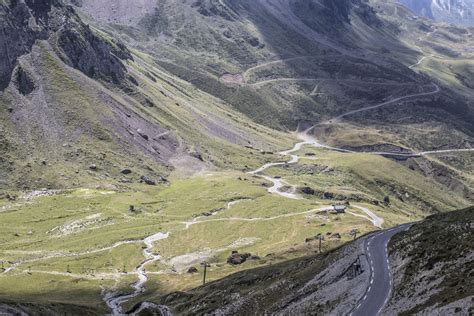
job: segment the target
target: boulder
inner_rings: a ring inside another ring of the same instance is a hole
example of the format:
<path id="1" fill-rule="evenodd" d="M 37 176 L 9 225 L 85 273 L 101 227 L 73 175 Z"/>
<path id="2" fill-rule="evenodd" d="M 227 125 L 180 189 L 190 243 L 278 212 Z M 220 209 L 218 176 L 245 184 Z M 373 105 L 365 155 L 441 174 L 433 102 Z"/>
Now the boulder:
<path id="1" fill-rule="evenodd" d="M 149 140 L 149 136 L 142 131 L 141 129 L 137 129 L 137 133 L 143 138 L 148 141 Z"/>
<path id="2" fill-rule="evenodd" d="M 95 171 L 98 169 L 97 166 L 98 165 L 93 164 L 89 166 L 89 169 Z"/>
<path id="3" fill-rule="evenodd" d="M 146 176 L 141 176 L 140 178 L 140 182 L 143 183 L 144 183 L 148 185 L 153 185 L 153 186 L 157 184 L 156 181 L 153 180 Z"/>
<path id="4" fill-rule="evenodd" d="M 326 199 L 332 199 L 334 198 L 334 194 L 331 192 L 324 192 L 323 194 L 323 198 Z"/>
<path id="5" fill-rule="evenodd" d="M 132 170 L 126 168 L 125 170 L 124 168 L 121 172 L 122 174 L 127 175 L 131 174 L 132 172 Z"/>
<path id="6" fill-rule="evenodd" d="M 201 153 L 197 152 L 193 152 L 189 154 L 191 155 L 191 156 L 201 161 L 205 161 L 204 160 L 202 156 Z"/>
<path id="7" fill-rule="evenodd" d="M 300 189 L 302 193 L 309 195 L 313 195 L 315 194 L 315 190 L 310 187 L 304 187 Z"/>
<path id="8" fill-rule="evenodd" d="M 247 259 L 251 257 L 251 254 L 249 253 L 233 253 L 232 255 L 228 257 L 227 262 L 228 264 L 235 265 L 239 265 L 244 263 Z"/>
<path id="9" fill-rule="evenodd" d="M 341 235 L 339 233 L 335 233 L 333 234 L 332 234 L 330 238 L 337 239 L 341 239 Z"/>
<path id="10" fill-rule="evenodd" d="M 187 272 L 187 273 L 192 274 L 197 273 L 199 272 L 197 268 L 195 267 L 190 267 Z"/>

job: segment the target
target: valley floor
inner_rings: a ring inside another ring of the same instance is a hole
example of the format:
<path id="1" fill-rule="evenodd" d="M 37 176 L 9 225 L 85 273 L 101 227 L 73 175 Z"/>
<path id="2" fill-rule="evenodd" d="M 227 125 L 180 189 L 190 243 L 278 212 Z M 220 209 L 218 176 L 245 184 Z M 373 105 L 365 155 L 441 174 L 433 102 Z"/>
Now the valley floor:
<path id="1" fill-rule="evenodd" d="M 354 162 L 361 159 L 369 165 L 388 160 L 379 156 L 393 154 L 389 152 L 360 153 L 324 146 L 311 136 L 312 127 L 297 135 L 302 140 L 291 149 L 280 153 L 282 162 L 270 162 L 255 170 L 247 172 L 221 171 L 210 172 L 191 178 L 173 181 L 166 187 L 137 186 L 123 192 L 97 189 L 85 189 L 51 192 L 45 191 L 25 194 L 13 202 L 2 202 L 0 211 L 2 218 L 2 245 L 0 251 L 3 264 L 0 287 L 1 299 L 6 301 L 42 304 L 47 306 L 52 302 L 93 308 L 99 305 L 102 313 L 110 308 L 115 313 L 121 313 L 146 300 L 152 301 L 164 294 L 197 286 L 201 281 L 203 273 L 186 273 L 191 266 L 201 270 L 200 262 L 209 261 L 208 280 L 215 280 L 240 270 L 271 264 L 317 251 L 317 236 L 324 236 L 323 251 L 336 247 L 353 238 L 353 232 L 360 234 L 421 218 L 423 214 L 397 210 L 396 205 L 373 203 L 368 199 L 351 204 L 344 214 L 335 213 L 330 201 L 325 201 L 307 191 L 298 191 L 300 187 L 308 186 L 308 178 L 296 176 L 291 168 L 331 162 L 328 168 L 340 168 L 340 159 Z M 231 266 L 226 263 L 227 256 L 234 250 L 249 252 L 253 255 L 249 261 L 239 266 Z M 324 171 L 311 176 L 317 188 L 332 179 L 335 186 L 333 171 L 326 175 Z M 365 111 L 391 104 L 385 103 L 357 111 Z M 335 119 L 339 120 L 356 112 L 352 111 Z M 400 155 L 425 155 L 431 153 L 409 153 Z M 312 154 L 308 155 L 307 147 L 313 148 Z M 295 180 L 300 184 L 291 184 Z"/>

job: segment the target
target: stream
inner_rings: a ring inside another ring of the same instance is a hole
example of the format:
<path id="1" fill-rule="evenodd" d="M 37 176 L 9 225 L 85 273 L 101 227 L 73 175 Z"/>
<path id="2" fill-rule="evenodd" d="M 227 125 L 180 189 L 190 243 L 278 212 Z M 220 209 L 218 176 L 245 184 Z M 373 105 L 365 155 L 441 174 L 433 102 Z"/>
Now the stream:
<path id="1" fill-rule="evenodd" d="M 138 274 L 138 281 L 131 286 L 135 289 L 131 294 L 121 295 L 116 295 L 113 293 L 109 293 L 104 296 L 104 299 L 107 305 L 112 311 L 112 315 L 122 315 L 124 314 L 122 306 L 123 304 L 131 299 L 136 297 L 143 293 L 145 290 L 144 284 L 148 281 L 148 276 L 145 269 L 146 265 L 150 264 L 157 261 L 161 259 L 161 255 L 153 253 L 153 244 L 154 242 L 168 238 L 170 234 L 168 233 L 162 233 L 160 232 L 144 239 L 143 241 L 146 247 L 143 252 L 145 259 L 135 270 Z M 151 307 L 150 303 L 144 307 L 141 307 L 143 311 L 143 308 Z M 142 306 L 146 303 L 145 302 L 140 305 Z M 165 308 L 155 305 L 160 308 Z"/>

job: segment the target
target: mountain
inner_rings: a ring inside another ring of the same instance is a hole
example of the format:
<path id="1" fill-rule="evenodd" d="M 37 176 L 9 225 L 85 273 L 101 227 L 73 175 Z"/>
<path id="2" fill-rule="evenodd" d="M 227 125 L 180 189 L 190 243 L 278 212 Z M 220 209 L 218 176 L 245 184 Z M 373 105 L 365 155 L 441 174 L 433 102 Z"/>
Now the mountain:
<path id="1" fill-rule="evenodd" d="M 393 290 L 397 298 L 386 308 L 410 312 L 438 310 L 437 305 L 459 303 L 443 289 L 466 289 L 464 282 L 443 284 L 441 297 L 424 291 L 416 301 L 410 295 L 417 287 L 407 276 L 418 270 L 431 276 L 424 283 L 430 288 L 440 279 L 429 253 L 410 252 L 409 239 L 417 240 L 416 248 L 429 248 L 441 261 L 449 257 L 464 264 L 458 252 L 446 254 L 428 242 L 430 224 L 443 234 L 449 247 L 457 241 L 447 238 L 448 230 L 465 229 L 445 222 L 443 214 L 474 204 L 474 39 L 469 28 L 442 23 L 418 16 L 397 1 L 367 0 L 0 0 L 0 297 L 0 313 L 100 314 L 175 312 L 308 313 L 344 314 L 348 306 L 355 306 L 354 315 L 367 315 L 383 307 L 383 295 Z M 406 281 L 389 284 L 387 260 L 401 264 L 389 267 Z M 452 220 L 471 221 L 465 213 L 456 212 Z M 384 245 L 394 236 L 394 252 L 387 253 Z M 384 279 L 369 291 L 370 278 L 380 278 Z M 206 261 L 208 286 L 201 287 Z M 356 258 L 363 253 L 374 258 L 374 262 Z M 359 299 L 371 295 L 365 303 Z"/>
<path id="2" fill-rule="evenodd" d="M 451 23 L 457 25 L 470 26 L 474 26 L 474 1 L 470 0 L 400 0 L 401 3 L 405 5 L 419 15 L 435 20 L 435 21 Z"/>
<path id="3" fill-rule="evenodd" d="M 0 6 L 2 28 L 0 107 L 1 134 L 0 143 L 3 149 L 0 156 L 1 174 L 0 186 L 25 189 L 78 187 L 83 185 L 112 183 L 116 185 L 123 179 L 121 171 L 133 165 L 136 179 L 143 177 L 158 179 L 165 177 L 178 166 L 186 166 L 186 172 L 197 172 L 213 161 L 214 165 L 225 164 L 220 155 L 224 152 L 235 152 L 240 146 L 252 144 L 271 152 L 272 142 L 266 138 L 279 135 L 254 124 L 218 100 L 200 91 L 189 89 L 190 84 L 171 77 L 147 57 L 136 55 L 120 41 L 83 22 L 73 9 L 59 1 L 3 1 Z M 204 156 L 205 150 L 210 157 L 204 161 L 195 157 Z"/>

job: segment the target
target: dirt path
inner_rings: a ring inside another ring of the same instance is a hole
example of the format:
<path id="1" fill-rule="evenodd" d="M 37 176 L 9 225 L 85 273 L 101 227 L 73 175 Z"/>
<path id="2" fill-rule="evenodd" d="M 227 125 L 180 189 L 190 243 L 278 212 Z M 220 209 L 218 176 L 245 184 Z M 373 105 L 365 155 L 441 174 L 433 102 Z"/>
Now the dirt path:
<path id="1" fill-rule="evenodd" d="M 268 163 L 253 171 L 248 172 L 248 174 L 260 177 L 274 184 L 267 190 L 271 194 L 276 194 L 283 197 L 293 199 L 300 199 L 301 197 L 296 192 L 296 186 L 288 184 L 286 181 L 278 177 L 270 177 L 262 173 L 266 170 L 273 167 L 296 164 L 300 161 L 301 157 L 294 153 L 298 151 L 304 146 L 308 145 L 320 148 L 324 148 L 341 152 L 352 153 L 356 152 L 344 149 L 324 145 L 318 142 L 310 133 L 316 126 L 324 124 L 332 124 L 346 117 L 354 114 L 376 109 L 411 98 L 433 95 L 441 91 L 438 85 L 433 84 L 433 91 L 407 95 L 390 100 L 376 105 L 364 107 L 359 109 L 350 111 L 342 114 L 332 119 L 325 123 L 315 125 L 298 134 L 297 137 L 301 142 L 296 143 L 293 148 L 279 153 L 281 156 L 289 156 L 291 159 L 287 162 L 274 162 Z M 452 149 L 433 151 L 428 151 L 417 153 L 403 153 L 381 152 L 371 152 L 371 154 L 380 155 L 384 155 L 411 157 L 438 153 L 461 152 L 469 152 L 474 150 L 474 149 Z M 384 220 L 365 207 L 355 207 L 364 212 L 367 216 L 351 213 L 356 216 L 363 216 L 369 220 L 377 227 L 381 228 Z M 281 189 L 286 186 L 290 187 L 289 192 L 282 192 Z M 186 225 L 195 225 L 197 221 L 190 223 Z M 243 220 L 241 219 L 233 219 L 236 220 Z"/>
<path id="2" fill-rule="evenodd" d="M 226 208 L 229 209 L 230 209 L 235 205 L 245 201 L 251 201 L 251 199 L 243 198 L 245 199 L 239 199 L 234 201 L 228 202 Z"/>
<path id="3" fill-rule="evenodd" d="M 298 139 L 302 141 L 295 144 L 293 148 L 285 151 L 278 153 L 283 156 L 289 156 L 291 159 L 287 162 L 278 162 L 268 163 L 257 169 L 247 173 L 253 175 L 257 175 L 273 184 L 268 190 L 269 193 L 292 199 L 300 199 L 300 196 L 296 194 L 296 187 L 289 184 L 280 178 L 266 176 L 261 173 L 272 167 L 279 166 L 289 165 L 298 163 L 301 157 L 292 153 L 294 153 L 300 150 L 303 146 L 308 145 L 318 146 L 320 145 L 316 140 L 316 139 L 309 135 L 309 131 L 314 128 L 312 127 L 302 133 L 297 134 Z M 291 188 L 289 192 L 283 192 L 279 190 L 288 185 Z"/>
<path id="4" fill-rule="evenodd" d="M 307 211 L 290 213 L 271 217 L 247 218 L 239 218 L 235 217 L 225 218 L 221 218 L 189 222 L 182 222 L 188 227 L 200 224 L 212 222 L 230 222 L 235 221 L 248 222 L 271 221 L 278 219 L 291 217 L 320 212 L 323 211 L 329 211 L 333 209 L 332 205 L 331 207 L 323 207 L 316 209 L 314 209 Z"/>
<path id="5" fill-rule="evenodd" d="M 79 257 L 83 256 L 102 252 L 111 250 L 126 244 L 140 243 L 140 240 L 130 240 L 128 241 L 124 241 L 118 242 L 110 246 L 88 251 L 75 253 L 64 253 L 58 252 L 36 258 L 29 259 L 23 260 L 19 260 L 15 262 L 9 267 L 2 272 L 0 274 L 6 274 L 16 269 L 20 265 L 51 259 L 59 258 L 74 257 Z M 44 252 L 39 252 L 40 255 Z"/>
<path id="6" fill-rule="evenodd" d="M 382 224 L 384 223 L 384 219 L 380 217 L 379 217 L 374 213 L 368 209 L 367 208 L 355 205 L 352 206 L 364 212 L 369 217 L 375 227 L 382 228 Z"/>
<path id="7" fill-rule="evenodd" d="M 333 123 L 338 121 L 348 116 L 367 111 L 376 109 L 395 103 L 408 99 L 413 98 L 433 95 L 439 93 L 441 90 L 437 84 L 432 84 L 433 89 L 432 91 L 414 94 L 412 94 L 405 96 L 396 98 L 376 105 L 364 107 L 359 109 L 350 111 L 342 114 L 330 120 L 329 119 L 329 123 Z"/>
<path id="8" fill-rule="evenodd" d="M 272 61 L 262 63 L 247 69 L 242 75 L 246 79 L 250 73 L 258 69 L 263 68 L 267 66 L 289 62 L 302 59 L 320 58 L 331 57 L 340 57 L 344 55 L 338 54 L 322 54 L 320 55 L 309 55 L 292 57 L 284 59 L 280 59 Z"/>

